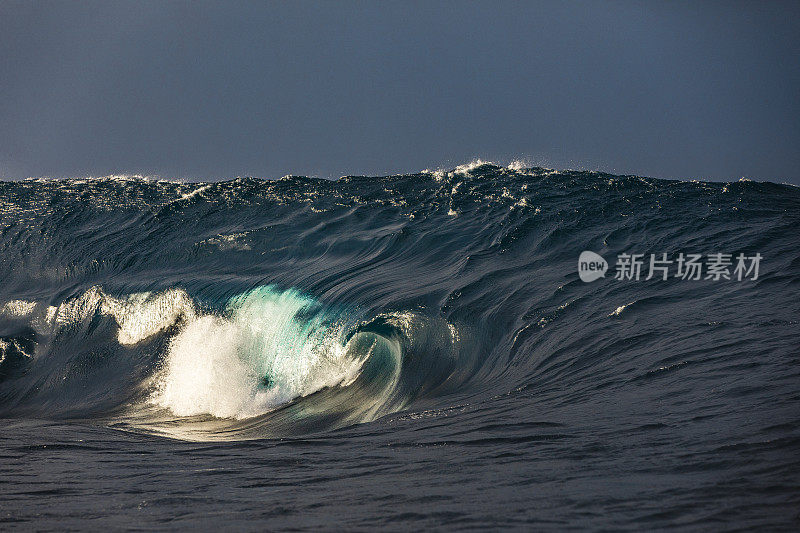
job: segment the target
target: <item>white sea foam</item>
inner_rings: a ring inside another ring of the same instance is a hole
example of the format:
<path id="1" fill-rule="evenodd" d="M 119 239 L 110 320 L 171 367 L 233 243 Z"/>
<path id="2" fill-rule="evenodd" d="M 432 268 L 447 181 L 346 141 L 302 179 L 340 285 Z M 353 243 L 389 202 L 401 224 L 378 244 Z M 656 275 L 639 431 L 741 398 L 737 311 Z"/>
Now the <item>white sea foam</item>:
<path id="1" fill-rule="evenodd" d="M 122 345 L 131 345 L 142 341 L 177 323 L 182 320 L 189 321 L 195 318 L 196 314 L 195 304 L 186 292 L 180 289 L 171 289 L 160 293 L 142 293 L 134 294 L 124 299 L 104 298 L 102 304 L 103 311 L 113 315 L 119 325 L 118 340 Z"/>
<path id="2" fill-rule="evenodd" d="M 625 310 L 635 302 L 629 302 L 629 303 L 619 306 L 612 312 L 607 316 L 609 317 L 620 316 Z"/>
<path id="3" fill-rule="evenodd" d="M 200 244 L 207 244 L 216 246 L 221 251 L 226 251 L 230 250 L 237 251 L 246 251 L 251 249 L 251 246 L 245 240 L 248 234 L 245 231 L 240 233 L 228 234 L 221 234 L 201 241 Z"/>
<path id="4" fill-rule="evenodd" d="M 171 342 L 152 402 L 180 416 L 208 414 L 221 418 L 246 418 L 263 414 L 294 398 L 307 395 L 323 388 L 351 382 L 357 376 L 362 362 L 348 358 L 339 331 L 316 316 L 310 319 L 300 319 L 297 314 L 312 311 L 314 301 L 294 291 L 279 292 L 269 287 L 262 287 L 232 300 L 223 316 L 205 315 L 190 321 Z"/>
<path id="5" fill-rule="evenodd" d="M 158 293 L 145 292 L 132 294 L 122 298 L 115 298 L 105 294 L 99 286 L 94 286 L 77 297 L 69 299 L 56 306 L 25 300 L 12 300 L 0 306 L 0 316 L 26 319 L 39 334 L 53 333 L 91 318 L 95 314 L 113 317 L 118 326 L 117 339 L 122 345 L 132 345 L 138 343 L 175 324 L 183 319 L 188 320 L 194 318 L 196 313 L 194 301 L 182 289 L 172 289 Z"/>
<path id="6" fill-rule="evenodd" d="M 11 300 L 0 307 L 0 316 L 9 316 L 23 318 L 28 317 L 34 313 L 37 307 L 36 301 L 34 302 L 23 300 Z"/>
<path id="7" fill-rule="evenodd" d="M 522 171 L 527 169 L 532 166 L 529 160 L 519 159 L 521 160 L 514 160 L 510 162 L 507 166 L 508 169 L 514 171 Z"/>
<path id="8" fill-rule="evenodd" d="M 355 380 L 369 352 L 361 351 L 358 355 L 348 354 L 341 327 L 334 324 L 322 314 L 314 300 L 296 291 L 279 291 L 271 287 L 260 287 L 231 300 L 222 314 L 203 314 L 185 290 L 175 288 L 156 293 L 144 292 L 117 298 L 107 295 L 98 285 L 54 307 L 26 300 L 13 300 L 0 305 L 0 315 L 26 320 L 41 333 L 55 333 L 90 320 L 96 315 L 112 317 L 117 325 L 117 340 L 121 345 L 134 346 L 171 327 L 180 328 L 170 342 L 162 367 L 153 380 L 155 387 L 150 401 L 180 417 L 205 414 L 221 418 L 246 418 L 265 413 L 295 398 L 307 395 L 326 387 L 350 384 Z"/>
<path id="9" fill-rule="evenodd" d="M 174 201 L 188 200 L 192 198 L 203 193 L 204 191 L 208 190 L 211 186 L 211 184 L 204 184 L 189 192 L 183 195 Z"/>

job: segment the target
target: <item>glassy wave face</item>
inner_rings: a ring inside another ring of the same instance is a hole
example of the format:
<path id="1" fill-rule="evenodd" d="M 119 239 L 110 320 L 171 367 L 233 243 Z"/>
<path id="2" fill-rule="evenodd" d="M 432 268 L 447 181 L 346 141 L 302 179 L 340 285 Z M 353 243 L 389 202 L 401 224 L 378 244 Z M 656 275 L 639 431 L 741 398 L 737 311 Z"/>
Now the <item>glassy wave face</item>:
<path id="1" fill-rule="evenodd" d="M 797 467 L 786 450 L 798 450 L 798 331 L 800 276 L 800 192 L 790 186 L 745 181 L 725 184 L 669 181 L 593 173 L 477 164 L 451 170 L 385 177 L 347 177 L 334 181 L 289 176 L 276 182 L 251 179 L 199 184 L 121 178 L 0 183 L 0 417 L 72 421 L 188 440 L 236 440 L 308 436 L 363 423 L 381 424 L 396 417 L 454 417 L 442 440 L 526 442 L 536 438 L 562 438 L 575 427 L 612 447 L 623 439 L 656 435 L 677 453 L 718 453 L 735 464 L 753 445 L 772 466 Z M 612 263 L 619 253 L 739 253 L 763 255 L 758 280 L 615 280 L 612 273 L 590 284 L 578 279 L 577 258 L 584 249 L 598 253 Z"/>

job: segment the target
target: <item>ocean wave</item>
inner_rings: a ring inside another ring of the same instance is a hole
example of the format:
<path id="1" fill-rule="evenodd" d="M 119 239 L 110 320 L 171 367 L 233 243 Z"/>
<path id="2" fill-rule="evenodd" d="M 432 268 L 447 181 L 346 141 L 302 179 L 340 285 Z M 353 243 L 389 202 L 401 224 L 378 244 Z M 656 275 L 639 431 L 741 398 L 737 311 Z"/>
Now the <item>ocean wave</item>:
<path id="1" fill-rule="evenodd" d="M 195 440 L 231 440 L 304 435 L 388 417 L 431 417 L 464 406 L 523 396 L 558 405 L 585 402 L 600 390 L 621 390 L 655 379 L 701 379 L 691 373 L 722 357 L 728 362 L 729 382 L 766 345 L 774 357 L 785 357 L 797 343 L 787 328 L 769 325 L 796 323 L 797 303 L 790 296 L 800 281 L 800 259 L 795 236 L 800 217 L 800 198 L 795 187 L 745 181 L 728 183 L 680 182 L 591 172 L 555 171 L 516 162 L 503 166 L 478 160 L 456 168 L 382 177 L 347 176 L 335 181 L 292 176 L 274 182 L 250 178 L 199 184 L 128 178 L 0 183 L 0 416 L 86 420 L 111 427 Z M 576 260 L 583 250 L 593 250 L 610 261 L 620 253 L 760 253 L 765 259 L 758 281 L 615 280 L 613 275 L 587 284 L 578 278 Z"/>

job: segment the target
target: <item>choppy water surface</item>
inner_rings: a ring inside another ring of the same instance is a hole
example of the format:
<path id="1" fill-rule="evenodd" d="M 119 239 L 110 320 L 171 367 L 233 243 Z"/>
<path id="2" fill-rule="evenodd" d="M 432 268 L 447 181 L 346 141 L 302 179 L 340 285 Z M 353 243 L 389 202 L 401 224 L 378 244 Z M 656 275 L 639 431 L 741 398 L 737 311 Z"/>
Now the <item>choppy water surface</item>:
<path id="1" fill-rule="evenodd" d="M 800 193 L 796 187 L 746 181 L 731 183 L 679 182 L 602 174 L 474 164 L 452 170 L 386 177 L 348 177 L 335 181 L 290 177 L 275 181 L 248 179 L 202 184 L 124 178 L 0 183 L 0 523 L 5 527 L 239 527 L 414 528 L 425 527 L 650 528 L 676 525 L 704 529 L 744 527 L 796 528 L 800 520 L 800 328 Z M 758 279 L 687 280 L 674 277 L 638 281 L 614 279 L 613 262 L 620 253 L 762 254 Z M 577 259 L 582 250 L 595 251 L 613 263 L 605 278 L 586 284 L 578 278 Z"/>

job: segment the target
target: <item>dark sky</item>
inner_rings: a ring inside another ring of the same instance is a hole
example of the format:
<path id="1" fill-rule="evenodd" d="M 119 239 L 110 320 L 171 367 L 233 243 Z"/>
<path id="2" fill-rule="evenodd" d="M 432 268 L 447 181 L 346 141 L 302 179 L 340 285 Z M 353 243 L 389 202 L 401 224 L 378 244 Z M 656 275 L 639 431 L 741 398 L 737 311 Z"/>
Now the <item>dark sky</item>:
<path id="1" fill-rule="evenodd" d="M 0 177 L 77 176 L 131 173 L 177 178 L 279 177 L 288 173 L 333 177 L 348 174 L 386 174 L 454 166 L 478 157 L 499 162 L 519 159 L 554 168 L 583 168 L 670 178 L 729 180 L 742 177 L 800 184 L 800 3 L 760 2 L 407 2 L 41 2 L 0 0 Z"/>

